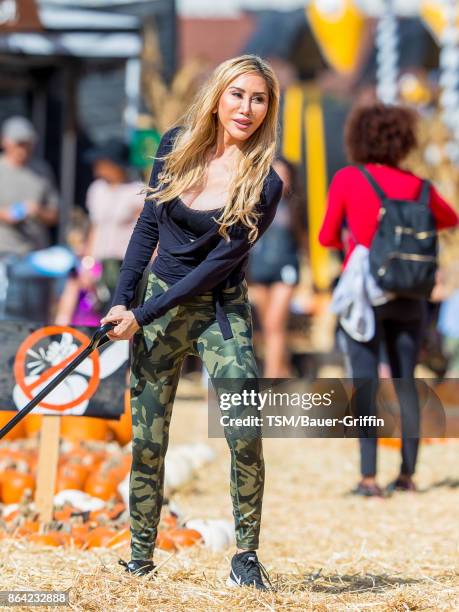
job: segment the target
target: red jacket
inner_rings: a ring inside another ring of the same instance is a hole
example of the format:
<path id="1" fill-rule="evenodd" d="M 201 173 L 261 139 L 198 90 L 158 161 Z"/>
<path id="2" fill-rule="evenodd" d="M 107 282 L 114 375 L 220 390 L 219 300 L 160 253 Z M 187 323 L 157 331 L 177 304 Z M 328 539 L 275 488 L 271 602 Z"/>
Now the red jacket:
<path id="1" fill-rule="evenodd" d="M 378 215 L 380 207 L 380 200 L 364 175 L 355 166 L 348 166 L 336 173 L 331 184 L 328 195 L 327 211 L 319 235 L 319 241 L 323 246 L 346 250 L 344 266 L 357 242 L 369 248 L 378 225 Z M 412 173 L 388 166 L 372 164 L 366 164 L 366 168 L 382 188 L 389 198 L 415 200 L 419 197 L 422 183 L 421 179 Z M 459 219 L 456 213 L 432 186 L 430 206 L 435 219 L 438 230 L 453 227 L 458 224 Z M 345 245 L 342 237 L 344 220 L 350 233 Z"/>

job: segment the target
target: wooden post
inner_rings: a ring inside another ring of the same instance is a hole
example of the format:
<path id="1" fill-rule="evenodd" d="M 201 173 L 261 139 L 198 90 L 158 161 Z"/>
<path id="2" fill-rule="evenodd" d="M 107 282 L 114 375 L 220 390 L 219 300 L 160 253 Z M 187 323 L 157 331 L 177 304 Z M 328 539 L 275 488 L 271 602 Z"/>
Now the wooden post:
<path id="1" fill-rule="evenodd" d="M 61 416 L 44 415 L 42 419 L 42 425 L 40 434 L 35 501 L 40 521 L 45 522 L 51 522 L 53 515 L 53 501 L 55 489 L 59 454 L 60 426 Z"/>

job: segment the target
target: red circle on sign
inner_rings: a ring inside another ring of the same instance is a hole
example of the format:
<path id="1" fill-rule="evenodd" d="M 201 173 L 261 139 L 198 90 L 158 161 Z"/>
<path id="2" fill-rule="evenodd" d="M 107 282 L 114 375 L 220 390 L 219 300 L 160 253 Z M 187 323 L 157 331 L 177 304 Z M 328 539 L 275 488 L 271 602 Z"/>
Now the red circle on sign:
<path id="1" fill-rule="evenodd" d="M 55 372 L 63 369 L 81 353 L 90 343 L 90 339 L 83 333 L 70 327 L 60 326 L 49 326 L 40 329 L 28 336 L 20 346 L 16 355 L 13 370 L 17 384 L 29 400 L 33 400 L 32 389 L 39 385 L 42 380 L 48 378 Z M 58 334 L 62 334 L 68 332 L 83 344 L 76 352 L 65 359 L 59 364 L 53 366 L 40 375 L 37 380 L 32 383 L 25 383 L 25 364 L 27 352 L 33 345 L 44 338 Z M 57 411 L 63 411 L 74 407 L 82 402 L 91 398 L 97 390 L 100 379 L 100 365 L 98 352 L 94 351 L 89 357 L 93 364 L 93 374 L 89 381 L 87 389 L 77 398 L 65 404 L 57 406 L 57 405 L 44 402 L 40 402 L 39 406 Z"/>

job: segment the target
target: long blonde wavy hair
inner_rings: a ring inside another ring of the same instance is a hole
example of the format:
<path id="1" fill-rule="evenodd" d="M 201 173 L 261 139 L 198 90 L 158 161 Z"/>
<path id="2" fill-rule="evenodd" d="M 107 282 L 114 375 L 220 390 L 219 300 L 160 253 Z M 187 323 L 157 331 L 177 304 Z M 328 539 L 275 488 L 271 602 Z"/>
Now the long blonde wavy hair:
<path id="1" fill-rule="evenodd" d="M 226 61 L 218 66 L 197 95 L 192 105 L 180 123 L 183 128 L 178 134 L 172 151 L 160 159 L 165 161 L 158 178 L 158 185 L 154 188 L 148 187 L 146 199 L 153 200 L 158 204 L 169 202 L 193 186 L 201 184 L 206 173 L 208 151 L 216 144 L 219 121 L 217 113 L 213 112 L 217 107 L 221 95 L 231 82 L 241 75 L 254 72 L 263 77 L 267 86 L 269 97 L 267 113 L 262 123 L 243 145 L 238 154 L 236 171 L 229 187 L 227 201 L 216 220 L 219 225 L 219 232 L 225 239 L 229 239 L 228 230 L 234 224 L 240 222 L 249 229 L 249 239 L 252 243 L 258 236 L 257 222 L 259 214 L 253 209 L 260 199 L 264 181 L 267 176 L 275 154 L 278 123 L 279 95 L 279 85 L 275 73 L 267 63 L 256 55 L 244 55 Z"/>

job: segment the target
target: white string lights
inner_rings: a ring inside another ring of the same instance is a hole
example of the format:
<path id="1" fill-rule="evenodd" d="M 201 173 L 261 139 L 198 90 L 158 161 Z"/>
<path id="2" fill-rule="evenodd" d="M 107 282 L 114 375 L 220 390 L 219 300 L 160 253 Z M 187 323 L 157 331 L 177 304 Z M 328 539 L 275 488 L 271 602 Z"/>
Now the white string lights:
<path id="1" fill-rule="evenodd" d="M 392 0 L 386 0 L 384 6 L 384 10 L 378 22 L 376 33 L 377 65 L 377 70 L 376 74 L 377 82 L 377 97 L 385 104 L 393 104 L 397 101 L 398 93 L 399 56 L 398 41 L 398 28 L 397 17 L 395 13 Z"/>
<path id="2" fill-rule="evenodd" d="M 454 161 L 459 161 L 459 41 L 459 30 L 458 26 L 459 6 L 457 0 L 444 0 L 444 8 L 446 20 L 446 25 L 441 35 L 440 42 L 441 46 L 440 59 L 440 69 L 441 73 L 439 83 L 442 90 L 440 98 L 440 102 L 442 109 L 442 117 L 445 124 L 450 130 L 454 141 L 447 144 L 447 154 Z"/>

